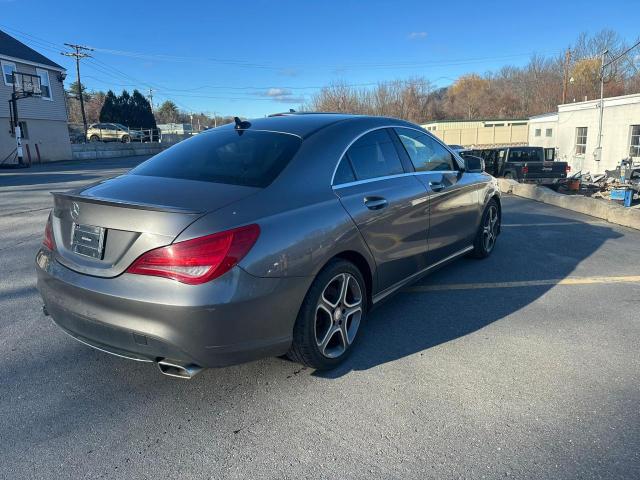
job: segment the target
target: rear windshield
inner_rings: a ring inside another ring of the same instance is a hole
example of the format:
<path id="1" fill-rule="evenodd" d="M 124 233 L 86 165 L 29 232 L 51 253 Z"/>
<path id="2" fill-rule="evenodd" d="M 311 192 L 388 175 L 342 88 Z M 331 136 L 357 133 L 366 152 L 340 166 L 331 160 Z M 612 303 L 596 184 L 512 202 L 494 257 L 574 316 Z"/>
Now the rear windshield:
<path id="1" fill-rule="evenodd" d="M 296 153 L 302 141 L 298 136 L 283 133 L 260 131 L 212 130 L 181 142 L 157 155 L 132 170 L 130 174 L 212 182 L 264 188 L 275 179 Z"/>

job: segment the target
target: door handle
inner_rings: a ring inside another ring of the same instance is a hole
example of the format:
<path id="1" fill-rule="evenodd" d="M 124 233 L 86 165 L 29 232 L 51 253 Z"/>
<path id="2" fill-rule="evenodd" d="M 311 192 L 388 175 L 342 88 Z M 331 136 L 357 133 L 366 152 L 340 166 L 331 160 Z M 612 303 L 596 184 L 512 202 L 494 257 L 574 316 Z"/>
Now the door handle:
<path id="1" fill-rule="evenodd" d="M 431 189 L 435 192 L 438 192 L 444 189 L 445 187 L 445 185 L 443 183 L 439 182 L 429 182 L 429 185 Z"/>
<path id="2" fill-rule="evenodd" d="M 388 201 L 384 197 L 374 196 L 368 196 L 364 198 L 364 203 L 367 208 L 371 210 L 377 210 L 382 209 L 388 206 Z"/>

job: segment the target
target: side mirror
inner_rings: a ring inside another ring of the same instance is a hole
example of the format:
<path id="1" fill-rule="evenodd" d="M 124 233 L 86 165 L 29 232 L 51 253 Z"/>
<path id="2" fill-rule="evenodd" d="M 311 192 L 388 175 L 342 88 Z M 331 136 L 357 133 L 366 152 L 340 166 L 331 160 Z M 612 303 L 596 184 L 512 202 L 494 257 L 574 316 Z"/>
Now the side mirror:
<path id="1" fill-rule="evenodd" d="M 482 173 L 485 168 L 485 164 L 483 159 L 479 157 L 468 155 L 463 156 L 465 167 L 465 171 L 471 173 Z"/>

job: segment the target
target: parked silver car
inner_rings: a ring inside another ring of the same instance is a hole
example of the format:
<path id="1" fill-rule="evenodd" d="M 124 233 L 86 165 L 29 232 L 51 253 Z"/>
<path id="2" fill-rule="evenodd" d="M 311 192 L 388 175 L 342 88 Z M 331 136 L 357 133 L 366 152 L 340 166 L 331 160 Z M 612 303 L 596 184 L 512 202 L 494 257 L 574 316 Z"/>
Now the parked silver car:
<path id="1" fill-rule="evenodd" d="M 36 257 L 38 284 L 45 310 L 64 331 L 90 346 L 127 358 L 157 363 L 163 373 L 188 379 L 204 367 L 218 367 L 282 354 L 316 369 L 329 369 L 342 362 L 352 349 L 369 309 L 407 284 L 467 253 L 481 259 L 491 253 L 500 230 L 501 206 L 497 182 L 472 160 L 467 162 L 415 124 L 389 118 L 327 114 L 287 114 L 219 127 L 180 143 L 146 161 L 124 175 L 67 193 L 54 193 L 54 208 L 46 226 L 44 243 Z"/>

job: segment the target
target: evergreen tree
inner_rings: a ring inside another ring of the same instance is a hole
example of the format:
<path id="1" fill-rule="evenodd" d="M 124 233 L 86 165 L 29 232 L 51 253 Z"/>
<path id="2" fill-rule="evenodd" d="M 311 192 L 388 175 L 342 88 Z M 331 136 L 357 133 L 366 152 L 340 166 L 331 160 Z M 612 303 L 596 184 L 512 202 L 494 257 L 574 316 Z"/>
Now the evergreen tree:
<path id="1" fill-rule="evenodd" d="M 113 91 L 109 90 L 105 96 L 105 100 L 100 112 L 99 118 L 100 122 L 117 122 L 116 115 L 116 111 L 118 100 Z"/>
<path id="2" fill-rule="evenodd" d="M 132 114 L 131 97 L 127 90 L 123 90 L 121 95 L 117 97 L 116 108 L 117 116 L 118 120 L 115 121 L 118 123 L 120 123 L 126 126 L 132 126 Z"/>
<path id="3" fill-rule="evenodd" d="M 82 91 L 83 96 L 83 100 L 86 102 L 90 101 L 91 95 L 88 93 L 84 84 L 79 85 L 77 80 L 70 84 L 68 92 L 71 97 L 79 100 L 80 96 L 80 91 Z"/>
<path id="4" fill-rule="evenodd" d="M 155 128 L 157 127 L 155 119 L 149 102 L 138 90 L 134 90 L 131 97 L 132 115 L 132 124 L 138 128 Z"/>

